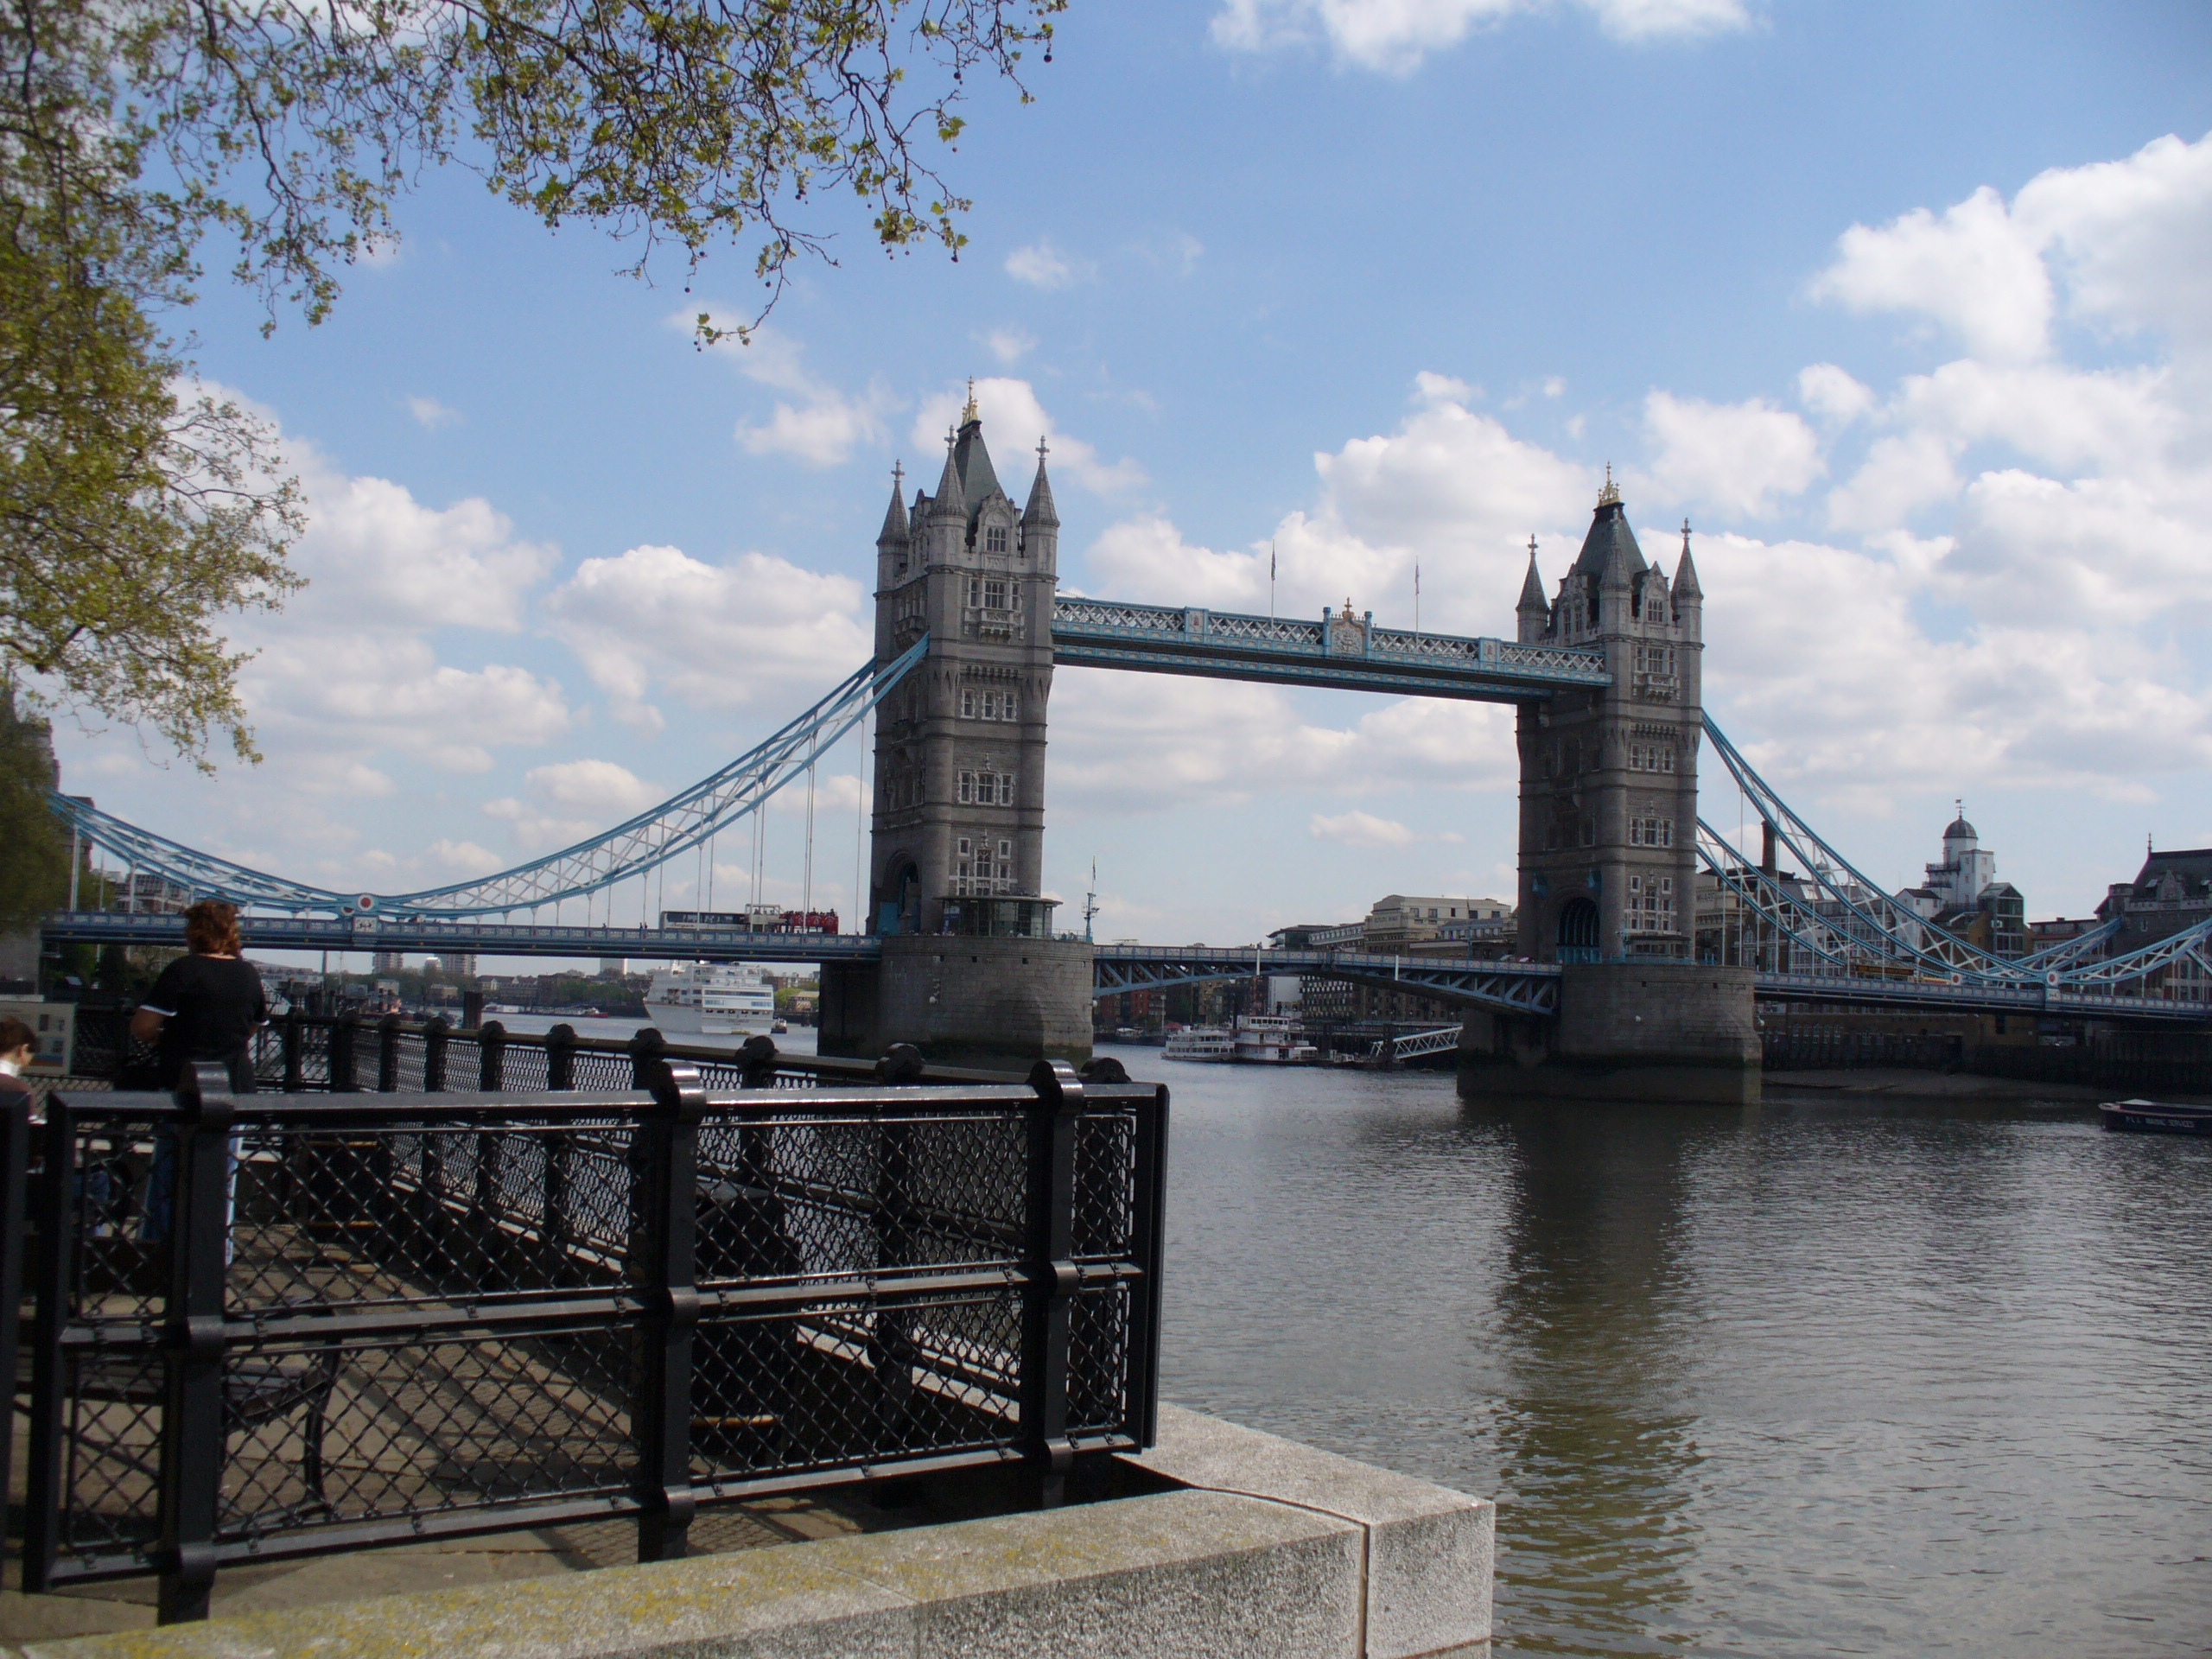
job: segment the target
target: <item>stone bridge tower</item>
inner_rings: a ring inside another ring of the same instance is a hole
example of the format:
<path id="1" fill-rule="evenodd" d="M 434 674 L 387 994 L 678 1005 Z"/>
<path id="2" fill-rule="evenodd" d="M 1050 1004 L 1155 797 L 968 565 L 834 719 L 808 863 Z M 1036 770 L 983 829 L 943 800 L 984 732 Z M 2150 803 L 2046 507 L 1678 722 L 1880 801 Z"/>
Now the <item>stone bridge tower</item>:
<path id="1" fill-rule="evenodd" d="M 1518 611 L 1519 640 L 1604 651 L 1611 685 L 1521 704 L 1516 717 L 1521 770 L 1519 941 L 1522 955 L 1563 965 L 1559 1014 L 1553 1022 L 1471 1015 L 1462 1030 L 1460 1087 L 1467 1094 L 1737 1101 L 1758 1098 L 1760 1064 L 1750 972 L 1695 962 L 1697 762 L 1701 731 L 1701 592 L 1685 535 L 1673 578 L 1642 554 L 1610 474 L 1576 562 L 1548 601 L 1532 551 Z"/>
<path id="2" fill-rule="evenodd" d="M 824 972 L 823 1052 L 868 1054 L 903 1041 L 949 1063 L 1088 1058 L 1090 1027 L 1090 948 L 1052 938 L 1055 901 L 1042 891 L 1047 715 L 1052 677 L 1052 623 L 1059 525 L 1041 444 L 1026 505 L 1018 511 L 997 479 L 971 391 L 935 491 L 905 501 L 896 481 L 877 543 L 876 660 L 888 664 L 926 633 L 927 657 L 878 709 L 869 925 L 886 941 L 880 967 Z"/>
<path id="3" fill-rule="evenodd" d="M 1518 613 L 1520 641 L 1604 650 L 1613 686 L 1520 705 L 1517 732 L 1521 768 L 1519 937 L 1522 953 L 1543 961 L 1688 960 L 1694 935 L 1698 750 L 1700 735 L 1701 594 L 1689 550 L 1688 524 L 1674 579 L 1641 553 L 1610 474 L 1579 556 L 1549 603 L 1544 598 L 1533 547 Z"/>

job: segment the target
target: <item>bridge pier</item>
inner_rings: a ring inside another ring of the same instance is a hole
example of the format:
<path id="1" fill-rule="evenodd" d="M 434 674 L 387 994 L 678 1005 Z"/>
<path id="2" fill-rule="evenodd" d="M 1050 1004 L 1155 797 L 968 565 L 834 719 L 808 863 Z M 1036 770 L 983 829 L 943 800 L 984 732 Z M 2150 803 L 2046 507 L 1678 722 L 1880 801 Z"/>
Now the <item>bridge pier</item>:
<path id="1" fill-rule="evenodd" d="M 1761 1097 L 1761 1053 L 1754 1012 L 1751 969 L 1652 961 L 1566 964 L 1562 973 L 1559 1014 L 1553 1020 L 1501 1014 L 1470 1015 L 1462 1028 L 1459 1070 L 1459 1093 L 1467 1097 L 1540 1097 L 1750 1104 Z"/>
<path id="2" fill-rule="evenodd" d="M 1024 1068 L 1038 1058 L 1059 1058 L 1078 1065 L 1091 1057 L 1092 945 L 1082 941 L 983 937 L 887 935 L 880 962 L 823 964 L 817 1048 L 823 1054 L 874 1058 L 895 1043 L 911 1044 L 935 1064 L 993 1069 Z"/>

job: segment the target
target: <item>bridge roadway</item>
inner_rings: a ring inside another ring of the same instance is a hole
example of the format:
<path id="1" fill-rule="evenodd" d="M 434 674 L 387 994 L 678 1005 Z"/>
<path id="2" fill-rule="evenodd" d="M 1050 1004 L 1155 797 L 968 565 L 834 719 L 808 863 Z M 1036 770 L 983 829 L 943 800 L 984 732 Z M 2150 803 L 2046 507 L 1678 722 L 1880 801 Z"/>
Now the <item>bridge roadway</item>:
<path id="1" fill-rule="evenodd" d="M 757 934 L 737 929 L 628 928 L 565 924 L 520 925 L 384 918 L 378 921 L 251 915 L 244 919 L 250 944 L 266 950 L 650 960 L 715 959 L 791 964 L 874 961 L 881 954 L 874 936 Z M 1561 969 L 1554 964 L 1227 947 L 1098 945 L 1094 965 L 1094 997 L 1145 988 L 1269 975 L 1325 976 L 1466 1006 L 1541 1016 L 1556 1013 Z M 2037 986 L 1995 987 L 1862 977 L 1759 974 L 1755 982 L 1762 999 L 1950 1011 L 2121 1017 L 2201 1025 L 2212 1023 L 2212 1009 L 2163 999 L 2085 993 Z M 56 911 L 41 927 L 48 943 L 124 943 L 176 948 L 183 943 L 180 916 Z"/>

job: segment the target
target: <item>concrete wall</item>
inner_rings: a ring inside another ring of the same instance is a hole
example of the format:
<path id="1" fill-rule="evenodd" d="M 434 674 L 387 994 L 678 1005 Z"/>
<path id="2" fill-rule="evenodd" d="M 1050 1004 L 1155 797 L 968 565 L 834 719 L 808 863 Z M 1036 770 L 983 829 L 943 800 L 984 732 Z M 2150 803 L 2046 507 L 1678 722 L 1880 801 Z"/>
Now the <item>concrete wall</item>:
<path id="1" fill-rule="evenodd" d="M 1761 1063 L 1750 969 L 1656 962 L 1569 964 L 1563 970 L 1560 1014 L 1548 1027 L 1509 1016 L 1467 1021 L 1461 1037 L 1459 1084 L 1462 1094 L 1744 1103 L 1760 1097 Z"/>
<path id="2" fill-rule="evenodd" d="M 1004 1067 L 1048 1057 L 1079 1064 L 1090 1058 L 1093 947 L 1079 941 L 928 936 L 885 937 L 882 960 L 874 969 L 824 969 L 820 1052 L 873 1058 L 894 1043 L 912 1043 L 929 1059 L 945 1065 Z"/>
<path id="3" fill-rule="evenodd" d="M 1115 1501 L 495 1586 L 399 1597 L 29 1646 L 26 1659 L 380 1659 L 402 1653 L 502 1659 L 1473 1659 L 1490 1651 L 1494 1509 L 1480 1500 L 1237 1427 L 1165 1407 L 1158 1446 L 1130 1464 L 1173 1490 Z"/>

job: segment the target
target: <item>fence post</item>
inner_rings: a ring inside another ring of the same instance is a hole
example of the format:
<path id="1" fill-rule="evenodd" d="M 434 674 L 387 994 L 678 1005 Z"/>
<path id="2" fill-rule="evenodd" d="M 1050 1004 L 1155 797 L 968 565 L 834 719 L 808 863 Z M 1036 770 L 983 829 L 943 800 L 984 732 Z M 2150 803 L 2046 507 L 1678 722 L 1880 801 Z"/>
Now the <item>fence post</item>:
<path id="1" fill-rule="evenodd" d="M 356 1058 L 360 1023 L 358 1014 L 350 1013 L 334 1018 L 328 1032 L 328 1089 L 333 1093 L 357 1092 Z"/>
<path id="2" fill-rule="evenodd" d="M 502 1023 L 493 1020 L 486 1021 L 480 1029 L 480 1071 L 478 1087 L 481 1092 L 499 1093 L 503 1088 L 504 1056 L 507 1033 Z"/>
<path id="3" fill-rule="evenodd" d="M 442 1015 L 434 1015 L 426 1025 L 424 1031 L 424 1069 L 423 1087 L 426 1093 L 443 1092 L 446 1087 L 447 1057 L 449 1024 Z"/>
<path id="4" fill-rule="evenodd" d="M 283 1091 L 288 1094 L 302 1092 L 302 1066 L 304 1014 L 296 1001 L 288 1009 L 283 1026 L 282 1048 L 283 1065 Z"/>
<path id="5" fill-rule="evenodd" d="M 632 1160 L 636 1176 L 632 1224 L 631 1274 L 648 1294 L 632 1419 L 637 1441 L 637 1492 L 645 1507 L 639 1516 L 639 1560 L 682 1560 L 696 1503 L 690 1478 L 694 1338 L 702 1305 L 696 1286 L 697 1146 L 707 1097 L 694 1066 L 658 1062 L 649 1081 L 657 1108 L 639 1116 Z"/>
<path id="6" fill-rule="evenodd" d="M 34 1594 L 48 1592 L 59 1548 L 62 1503 L 62 1428 L 67 1371 L 61 1338 L 68 1317 L 76 1234 L 73 1200 L 77 1196 L 76 1115 L 61 1096 L 49 1096 L 36 1218 L 41 1245 L 35 1276 L 32 1394 L 27 1441 L 26 1520 L 21 1567 L 22 1589 Z"/>
<path id="7" fill-rule="evenodd" d="M 1039 1097 L 1028 1111 L 1027 1249 L 1029 1283 L 1025 1296 L 1020 1384 L 1021 1431 L 1040 1509 L 1056 1507 L 1065 1501 L 1067 1475 L 1074 1462 L 1073 1447 L 1066 1438 L 1071 1330 L 1077 1275 L 1072 1259 L 1076 1123 L 1083 1106 L 1083 1084 L 1065 1062 L 1039 1060 L 1028 1079 Z"/>
<path id="8" fill-rule="evenodd" d="M 388 1014 L 378 1024 L 378 1092 L 397 1092 L 398 1087 L 399 1055 L 403 1021 L 398 1014 Z"/>
<path id="9" fill-rule="evenodd" d="M 573 1027 L 566 1023 L 559 1023 L 548 1032 L 544 1039 L 548 1090 L 557 1091 L 573 1090 L 576 1033 Z"/>
<path id="10" fill-rule="evenodd" d="M 17 1375 L 23 1263 L 23 1243 L 29 1133 L 29 1096 L 12 1093 L 6 1103 L 0 1103 L 0 1375 L 14 1379 Z M 0 1427 L 0 1492 L 8 1491 L 12 1474 L 14 1413 L 11 1408 Z"/>
<path id="11" fill-rule="evenodd" d="M 226 1069 L 220 1065 L 195 1062 L 185 1072 L 175 1098 L 182 1116 L 177 1126 L 176 1191 L 170 1235 L 170 1286 L 165 1317 L 166 1385 L 160 1445 L 161 1519 L 158 1622 L 166 1624 L 207 1618 L 216 1562 L 213 1543 L 226 1449 L 223 1360 L 231 1125 L 235 1109 Z"/>
<path id="12" fill-rule="evenodd" d="M 634 1033 L 627 1046 L 632 1065 L 632 1089 L 649 1089 L 653 1086 L 666 1048 L 665 1038 L 656 1027 L 645 1027 Z"/>

